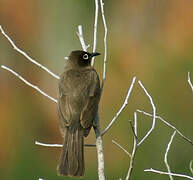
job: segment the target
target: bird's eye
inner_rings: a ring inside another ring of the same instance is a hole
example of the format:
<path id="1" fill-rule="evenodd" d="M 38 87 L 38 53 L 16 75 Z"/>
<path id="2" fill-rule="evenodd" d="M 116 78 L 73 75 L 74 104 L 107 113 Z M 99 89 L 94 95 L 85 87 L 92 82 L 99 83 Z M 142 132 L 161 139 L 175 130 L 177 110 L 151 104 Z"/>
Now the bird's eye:
<path id="1" fill-rule="evenodd" d="M 89 54 L 84 54 L 83 57 L 83 59 L 87 60 L 89 58 L 88 55 Z"/>

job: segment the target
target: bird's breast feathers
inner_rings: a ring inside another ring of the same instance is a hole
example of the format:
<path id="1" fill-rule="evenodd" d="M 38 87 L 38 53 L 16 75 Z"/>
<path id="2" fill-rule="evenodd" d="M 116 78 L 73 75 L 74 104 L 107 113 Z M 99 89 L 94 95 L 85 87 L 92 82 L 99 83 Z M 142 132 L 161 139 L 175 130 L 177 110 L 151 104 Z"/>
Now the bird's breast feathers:
<path id="1" fill-rule="evenodd" d="M 62 94 L 66 95 L 70 95 L 74 97 L 82 95 L 87 96 L 89 92 L 89 89 L 93 89 L 92 85 L 97 83 L 99 83 L 95 81 L 98 81 L 98 76 L 95 70 L 90 68 L 91 69 L 85 69 L 81 71 L 79 70 L 74 70 L 72 69 L 65 72 L 62 75 L 59 87 L 59 91 L 63 93 Z"/>

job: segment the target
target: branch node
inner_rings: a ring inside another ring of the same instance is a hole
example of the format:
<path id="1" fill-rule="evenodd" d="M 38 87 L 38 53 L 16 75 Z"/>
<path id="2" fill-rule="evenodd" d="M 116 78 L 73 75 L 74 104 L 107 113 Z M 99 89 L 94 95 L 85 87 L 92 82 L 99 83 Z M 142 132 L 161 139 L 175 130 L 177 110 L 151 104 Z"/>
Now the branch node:
<path id="1" fill-rule="evenodd" d="M 135 132 L 135 128 L 132 122 L 132 120 L 129 120 L 130 125 L 133 133 L 136 139 L 138 139 L 138 138 Z"/>

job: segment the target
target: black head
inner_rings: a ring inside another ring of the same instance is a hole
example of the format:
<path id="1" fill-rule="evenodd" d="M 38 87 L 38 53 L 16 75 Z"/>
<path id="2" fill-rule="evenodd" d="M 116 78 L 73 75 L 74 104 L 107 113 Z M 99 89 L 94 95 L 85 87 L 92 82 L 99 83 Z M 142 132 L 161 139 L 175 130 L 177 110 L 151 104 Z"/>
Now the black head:
<path id="1" fill-rule="evenodd" d="M 100 55 L 100 53 L 89 53 L 84 51 L 78 50 L 74 51 L 72 51 L 69 57 L 70 64 L 71 63 L 75 65 L 82 66 L 80 67 L 85 66 L 89 66 L 91 63 L 92 58 L 95 56 Z"/>

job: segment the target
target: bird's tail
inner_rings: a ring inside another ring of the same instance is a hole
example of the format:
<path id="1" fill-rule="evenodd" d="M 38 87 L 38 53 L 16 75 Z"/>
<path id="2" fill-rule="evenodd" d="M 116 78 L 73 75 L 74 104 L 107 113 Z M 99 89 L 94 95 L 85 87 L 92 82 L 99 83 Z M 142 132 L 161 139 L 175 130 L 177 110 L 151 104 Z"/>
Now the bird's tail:
<path id="1" fill-rule="evenodd" d="M 64 142 L 63 147 L 58 164 L 57 169 L 58 175 L 61 176 L 72 176 L 79 177 L 84 175 L 84 169 L 85 171 L 84 164 L 84 141 L 83 134 L 84 134 L 83 130 L 78 129 L 74 130 L 66 129 L 64 136 Z"/>

